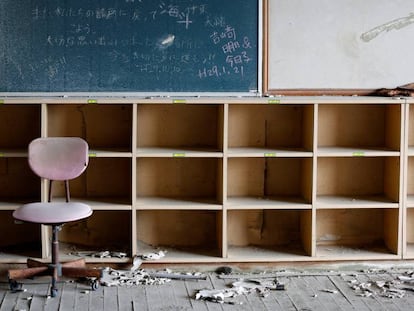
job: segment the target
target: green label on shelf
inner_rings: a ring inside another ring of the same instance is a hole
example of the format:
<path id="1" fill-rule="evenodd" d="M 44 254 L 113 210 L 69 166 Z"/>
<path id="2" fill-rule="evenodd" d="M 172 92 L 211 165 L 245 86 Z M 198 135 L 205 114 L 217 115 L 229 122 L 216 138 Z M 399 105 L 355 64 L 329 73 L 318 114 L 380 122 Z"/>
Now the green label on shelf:
<path id="1" fill-rule="evenodd" d="M 0 157 L 4 157 L 4 153 L 0 152 Z"/>
<path id="2" fill-rule="evenodd" d="M 90 104 L 97 104 L 98 103 L 97 99 L 88 99 L 87 103 Z"/>
<path id="3" fill-rule="evenodd" d="M 96 157 L 97 156 L 95 152 L 91 152 L 87 155 L 90 157 Z"/>
<path id="4" fill-rule="evenodd" d="M 364 155 L 366 154 L 362 151 L 356 151 L 355 153 L 354 151 L 352 155 L 356 157 L 366 156 Z"/>
<path id="5" fill-rule="evenodd" d="M 264 153 L 264 157 L 276 157 L 276 153 L 274 152 L 266 152 L 268 153 Z"/>
<path id="6" fill-rule="evenodd" d="M 183 152 L 175 152 L 174 154 L 173 152 L 173 157 L 185 157 L 185 153 Z"/>
<path id="7" fill-rule="evenodd" d="M 280 102 L 280 100 L 276 99 L 269 99 L 268 102 L 268 104 L 279 104 Z"/>
<path id="8" fill-rule="evenodd" d="M 0 99 L 0 104 L 4 104 L 4 99 Z"/>
<path id="9" fill-rule="evenodd" d="M 184 99 L 174 99 L 173 102 L 173 104 L 186 104 L 186 100 Z"/>

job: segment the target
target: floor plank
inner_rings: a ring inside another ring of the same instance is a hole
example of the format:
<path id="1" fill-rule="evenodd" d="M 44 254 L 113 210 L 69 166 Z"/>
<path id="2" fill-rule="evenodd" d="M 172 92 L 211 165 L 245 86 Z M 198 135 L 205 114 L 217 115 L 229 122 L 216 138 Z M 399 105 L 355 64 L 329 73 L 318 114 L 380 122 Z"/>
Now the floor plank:
<path id="1" fill-rule="evenodd" d="M 325 308 L 329 310 L 348 310 L 352 307 L 343 295 L 337 286 L 331 280 L 328 276 L 317 276 L 313 278 L 318 282 L 320 287 L 320 291 L 319 295 L 324 303 Z"/>
<path id="2" fill-rule="evenodd" d="M 76 302 L 76 284 L 74 283 L 63 283 L 62 289 L 58 292 L 61 292 L 60 303 L 59 310 L 63 311 L 74 310 L 75 310 Z M 50 299 L 56 300 L 56 296 Z"/>
<path id="3" fill-rule="evenodd" d="M 104 299 L 103 306 L 103 311 L 110 311 L 117 310 L 118 306 L 118 289 L 119 288 L 111 286 L 113 287 L 102 287 Z"/>
<path id="4" fill-rule="evenodd" d="M 355 310 L 359 310 L 363 311 L 372 310 L 368 307 L 369 303 L 365 303 L 365 300 L 367 300 L 370 298 L 356 296 L 357 294 L 351 287 L 351 282 L 357 279 L 353 276 L 347 275 L 343 276 L 335 275 L 329 277 L 331 281 L 342 295 L 349 303 Z"/>

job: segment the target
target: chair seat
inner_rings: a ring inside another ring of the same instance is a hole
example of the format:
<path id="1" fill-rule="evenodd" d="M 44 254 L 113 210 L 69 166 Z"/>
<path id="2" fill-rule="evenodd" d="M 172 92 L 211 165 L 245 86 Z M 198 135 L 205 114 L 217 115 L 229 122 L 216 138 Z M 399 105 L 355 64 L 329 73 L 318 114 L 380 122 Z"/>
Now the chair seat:
<path id="1" fill-rule="evenodd" d="M 68 222 L 77 221 L 89 217 L 92 213 L 91 208 L 86 204 L 78 202 L 37 202 L 23 205 L 13 212 L 13 218 L 26 222 L 45 224 L 60 224 Z"/>

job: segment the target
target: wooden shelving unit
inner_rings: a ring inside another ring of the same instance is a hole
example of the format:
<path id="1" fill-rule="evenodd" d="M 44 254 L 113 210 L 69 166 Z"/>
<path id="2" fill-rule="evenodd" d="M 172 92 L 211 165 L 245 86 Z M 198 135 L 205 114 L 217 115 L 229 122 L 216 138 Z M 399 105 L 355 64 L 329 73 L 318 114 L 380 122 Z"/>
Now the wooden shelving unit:
<path id="1" fill-rule="evenodd" d="M 49 231 L 24 224 L 14 224 L 11 214 L 21 203 L 46 199 L 47 185 L 34 176 L 27 164 L 27 144 L 37 136 L 81 136 L 90 144 L 90 162 L 87 171 L 71 184 L 72 199 L 89 203 L 95 212 L 87 221 L 66 225 L 62 231 L 61 238 L 64 245 L 61 256 L 65 258 L 107 250 L 127 253 L 127 258 L 104 258 L 86 257 L 89 262 L 126 261 L 137 254 L 167 249 L 167 255 L 157 262 L 257 262 L 386 259 L 414 258 L 414 164 L 414 101 L 410 99 L 381 98 L 358 96 L 286 97 L 255 97 L 147 98 L 44 98 L 16 97 L 4 98 L 0 107 L 0 235 L 0 262 L 23 262 L 26 254 L 45 259 L 49 256 Z M 63 200 L 63 185 L 57 184 L 53 191 L 56 200 Z M 38 245 L 36 254 L 25 248 L 27 244 Z M 30 234 L 20 234 L 23 225 Z"/>
<path id="2" fill-rule="evenodd" d="M 407 99 L 407 104 L 405 108 L 406 115 L 405 134 L 405 158 L 404 181 L 404 193 L 405 207 L 404 212 L 403 249 L 404 258 L 410 259 L 414 259 L 414 99 Z"/>

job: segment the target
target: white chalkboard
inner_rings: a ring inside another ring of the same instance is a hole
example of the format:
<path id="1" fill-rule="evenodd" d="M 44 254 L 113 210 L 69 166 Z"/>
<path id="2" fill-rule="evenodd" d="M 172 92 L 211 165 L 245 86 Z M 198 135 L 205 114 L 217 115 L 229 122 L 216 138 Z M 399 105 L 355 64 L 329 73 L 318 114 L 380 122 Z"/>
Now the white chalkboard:
<path id="1" fill-rule="evenodd" d="M 267 40 L 267 91 L 297 89 L 367 89 L 390 88 L 414 82 L 414 0 L 268 0 L 267 21 L 268 33 Z"/>

